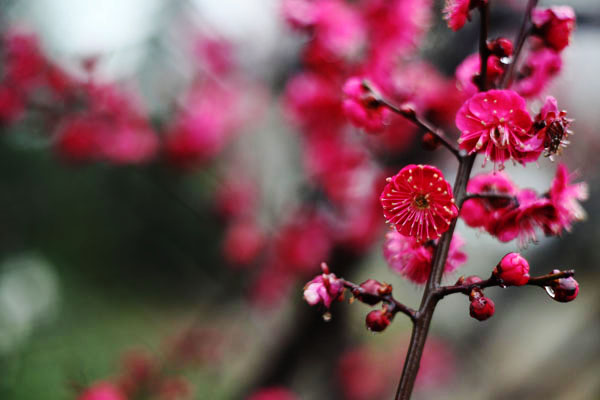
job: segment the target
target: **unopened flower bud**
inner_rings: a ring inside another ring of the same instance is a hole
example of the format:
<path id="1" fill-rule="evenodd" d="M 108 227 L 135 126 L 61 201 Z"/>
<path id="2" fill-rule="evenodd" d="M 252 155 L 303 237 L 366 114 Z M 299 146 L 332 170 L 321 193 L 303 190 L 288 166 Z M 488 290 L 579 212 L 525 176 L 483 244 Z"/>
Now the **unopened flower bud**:
<path id="1" fill-rule="evenodd" d="M 493 275 L 507 285 L 521 286 L 526 284 L 529 280 L 529 265 L 526 259 L 522 257 L 519 253 L 509 253 L 502 258 L 502 259 L 493 271 Z"/>
<path id="2" fill-rule="evenodd" d="M 478 276 L 474 275 L 464 278 L 464 284 L 469 285 L 480 283 L 484 280 Z"/>
<path id="3" fill-rule="evenodd" d="M 374 310 L 368 313 L 366 319 L 366 325 L 369 330 L 376 332 L 380 332 L 384 330 L 390 323 L 392 318 L 392 314 L 385 309 L 380 310 Z"/>
<path id="4" fill-rule="evenodd" d="M 486 320 L 494 314 L 495 308 L 494 304 L 492 300 L 486 297 L 479 297 L 471 301 L 470 308 L 470 316 L 480 321 Z"/>
<path id="5" fill-rule="evenodd" d="M 427 132 L 423 135 L 422 140 L 422 146 L 425 150 L 429 150 L 431 151 L 435 150 L 439 147 L 441 143 L 439 139 L 432 133 L 431 132 Z"/>
<path id="6" fill-rule="evenodd" d="M 565 278 L 560 278 L 553 281 L 550 285 L 545 288 L 550 297 L 559 302 L 569 302 L 573 300 L 577 297 L 579 290 L 579 285 L 577 281 L 572 277 Z M 557 273 L 561 271 L 558 270 L 554 270 L 553 273 Z"/>
<path id="7" fill-rule="evenodd" d="M 416 112 L 414 108 L 414 104 L 410 103 L 403 103 L 399 108 L 403 116 L 409 119 L 415 119 L 416 117 Z"/>
<path id="8" fill-rule="evenodd" d="M 365 292 L 356 294 L 356 297 L 361 301 L 369 305 L 373 305 L 377 304 L 380 300 L 380 296 L 391 293 L 392 288 L 391 285 L 385 284 L 372 279 L 369 279 L 359 285 Z"/>
<path id="9" fill-rule="evenodd" d="M 484 297 L 483 291 L 478 287 L 475 287 L 470 291 L 469 296 L 469 300 L 472 301 L 475 299 L 481 298 Z"/>
<path id="10" fill-rule="evenodd" d="M 487 46 L 492 55 L 494 55 L 500 58 L 508 57 L 512 56 L 513 52 L 513 44 L 509 39 L 501 37 L 488 42 Z"/>

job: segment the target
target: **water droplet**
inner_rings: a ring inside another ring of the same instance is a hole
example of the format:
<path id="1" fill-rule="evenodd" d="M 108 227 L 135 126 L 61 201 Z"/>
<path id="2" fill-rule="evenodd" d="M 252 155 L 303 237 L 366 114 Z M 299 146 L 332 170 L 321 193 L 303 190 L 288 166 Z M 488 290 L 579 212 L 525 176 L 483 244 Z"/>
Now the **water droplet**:
<path id="1" fill-rule="evenodd" d="M 505 284 L 500 284 L 499 287 L 503 289 L 506 289 L 507 287 L 507 285 Z"/>
<path id="2" fill-rule="evenodd" d="M 556 295 L 554 290 L 549 286 L 545 286 L 545 290 L 548 295 L 553 299 L 555 299 Z"/>
<path id="3" fill-rule="evenodd" d="M 329 312 L 325 312 L 322 316 L 323 320 L 326 322 L 327 322 L 331 321 L 332 317 L 332 314 Z"/>

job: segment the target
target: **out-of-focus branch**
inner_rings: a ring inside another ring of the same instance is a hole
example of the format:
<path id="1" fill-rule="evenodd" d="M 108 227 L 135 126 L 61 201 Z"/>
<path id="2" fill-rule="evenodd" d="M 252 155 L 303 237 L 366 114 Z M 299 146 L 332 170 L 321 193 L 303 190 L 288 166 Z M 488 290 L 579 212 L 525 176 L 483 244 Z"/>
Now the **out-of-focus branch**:
<path id="1" fill-rule="evenodd" d="M 435 136 L 440 143 L 450 151 L 455 157 L 460 158 L 460 151 L 450 140 L 441 129 L 434 126 L 428 121 L 418 116 L 413 108 L 409 107 L 399 107 L 391 103 L 385 99 L 379 98 L 378 101 L 392 111 L 397 114 L 413 122 L 421 129 L 425 132 L 429 132 Z"/>
<path id="2" fill-rule="evenodd" d="M 507 69 L 502 77 L 500 86 L 503 88 L 509 87 L 511 83 L 514 76 L 515 70 L 519 57 L 522 52 L 523 47 L 525 42 L 527 38 L 531 33 L 531 27 L 528 28 L 528 25 L 531 19 L 532 10 L 537 4 L 539 0 L 529 0 L 526 10 L 526 12 L 516 40 L 516 48 L 510 64 L 508 69 Z"/>

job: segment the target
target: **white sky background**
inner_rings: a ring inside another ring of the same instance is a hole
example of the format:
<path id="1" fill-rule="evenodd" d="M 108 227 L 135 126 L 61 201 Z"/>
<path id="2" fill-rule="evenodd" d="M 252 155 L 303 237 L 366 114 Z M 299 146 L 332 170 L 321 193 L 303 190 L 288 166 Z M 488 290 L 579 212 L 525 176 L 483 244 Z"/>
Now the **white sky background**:
<path id="1" fill-rule="evenodd" d="M 15 12 L 17 20 L 24 20 L 43 36 L 44 45 L 51 48 L 60 58 L 69 57 L 75 58 L 97 54 L 110 57 L 110 62 L 105 66 L 109 75 L 117 76 L 134 71 L 142 60 L 145 53 L 144 45 L 160 27 L 161 21 L 168 17 L 169 9 L 180 6 L 192 10 L 194 15 L 186 16 L 196 20 L 200 27 L 211 26 L 241 46 L 243 55 L 257 61 L 266 60 L 274 52 L 282 24 L 278 17 L 280 0 L 86 0 L 28 0 L 19 2 Z"/>

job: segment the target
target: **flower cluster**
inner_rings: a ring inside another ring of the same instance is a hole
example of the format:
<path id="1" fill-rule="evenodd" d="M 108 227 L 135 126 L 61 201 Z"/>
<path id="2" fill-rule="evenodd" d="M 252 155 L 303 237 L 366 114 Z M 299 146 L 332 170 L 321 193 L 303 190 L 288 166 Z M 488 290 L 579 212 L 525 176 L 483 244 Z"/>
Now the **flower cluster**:
<path id="1" fill-rule="evenodd" d="M 252 121 L 250 114 L 260 115 L 257 105 L 250 111 L 243 103 L 242 93 L 257 93 L 239 75 L 228 55 L 228 46 L 225 41 L 201 38 L 198 42 L 197 60 L 215 75 L 208 76 L 199 75 L 197 81 L 182 98 L 173 121 L 161 121 L 166 130 L 158 129 L 131 86 L 100 80 L 97 70 L 102 58 L 82 59 L 79 73 L 71 73 L 49 60 L 42 50 L 35 34 L 14 28 L 4 32 L 1 40 L 3 69 L 0 79 L 0 123 L 9 127 L 32 118 L 40 118 L 52 134 L 51 142 L 60 156 L 69 162 L 105 162 L 118 165 L 147 163 L 157 158 L 163 145 L 167 161 L 178 166 L 195 166 L 212 159 L 223 150 L 243 124 Z M 166 138 L 164 142 L 159 139 L 163 134 Z M 233 84 L 224 85 L 228 80 Z"/>
<path id="2" fill-rule="evenodd" d="M 541 196 L 531 189 L 519 189 L 506 174 L 499 173 L 491 174 L 483 174 L 472 178 L 467 187 L 468 192 L 475 194 L 496 194 L 500 197 L 478 198 L 468 199 L 461 210 L 461 217 L 469 226 L 482 228 L 505 243 L 517 238 L 522 245 L 537 239 L 536 228 L 541 230 L 547 235 L 559 235 L 565 230 L 570 230 L 573 223 L 585 219 L 585 213 L 579 202 L 587 199 L 587 185 L 583 183 L 572 183 L 567 168 L 561 163 L 557 168 L 555 177 L 548 192 Z"/>
<path id="3" fill-rule="evenodd" d="M 189 400 L 194 398 L 194 391 L 192 386 L 183 374 L 187 368 L 204 363 L 217 363 L 221 357 L 223 341 L 222 334 L 215 330 L 197 327 L 192 327 L 169 339 L 163 353 L 159 357 L 142 350 L 132 350 L 125 353 L 123 357 L 121 367 L 117 376 L 109 381 L 105 380 L 99 381 L 82 390 L 76 399 L 81 400 L 124 400 L 138 398 L 147 396 L 159 400 Z"/>

